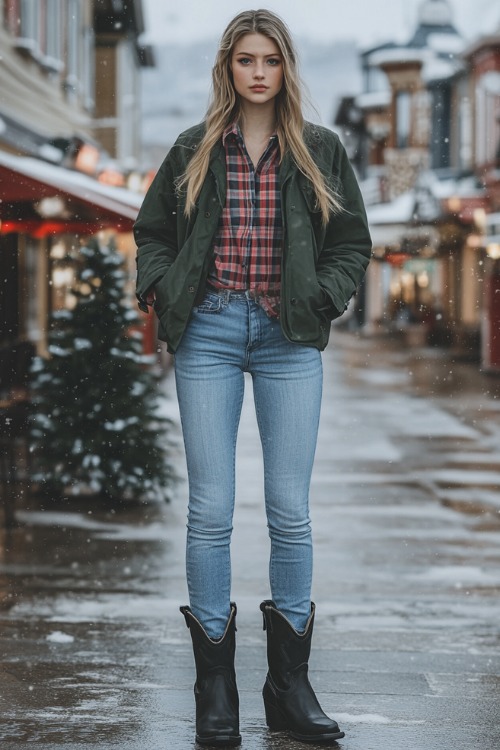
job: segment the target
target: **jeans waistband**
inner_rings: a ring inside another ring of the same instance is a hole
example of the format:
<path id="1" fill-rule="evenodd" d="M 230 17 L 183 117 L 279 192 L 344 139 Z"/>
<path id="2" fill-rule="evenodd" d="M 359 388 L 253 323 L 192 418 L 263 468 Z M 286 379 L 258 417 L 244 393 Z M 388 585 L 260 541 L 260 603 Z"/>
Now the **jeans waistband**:
<path id="1" fill-rule="evenodd" d="M 255 300 L 255 291 L 248 289 L 221 289 L 207 285 L 206 290 L 207 293 L 215 294 L 221 297 L 226 303 L 231 299 L 240 299 Z"/>

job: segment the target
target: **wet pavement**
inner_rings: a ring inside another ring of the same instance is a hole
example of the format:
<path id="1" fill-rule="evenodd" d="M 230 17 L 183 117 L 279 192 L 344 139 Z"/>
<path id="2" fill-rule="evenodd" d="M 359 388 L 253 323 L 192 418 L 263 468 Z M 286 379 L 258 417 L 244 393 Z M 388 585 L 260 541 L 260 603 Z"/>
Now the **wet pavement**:
<path id="1" fill-rule="evenodd" d="M 454 362 L 450 355 L 429 348 L 409 351 L 394 341 L 350 335 L 337 330 L 325 355 L 324 407 L 311 498 L 315 545 L 314 598 L 318 607 L 310 677 L 325 709 L 336 718 L 347 736 L 336 745 L 344 750 L 498 750 L 500 744 L 500 379 L 480 374 L 476 365 Z M 0 534 L 0 747 L 4 750 L 32 747 L 54 750 L 85 748 L 136 750 L 194 750 L 193 665 L 189 635 L 177 606 L 187 602 L 183 566 L 186 487 L 182 482 L 171 504 L 107 509 L 81 497 L 64 505 L 24 501 L 17 511 L 18 528 Z M 237 501 L 233 547 L 233 595 L 238 605 L 237 664 L 244 750 L 297 750 L 304 745 L 266 730 L 260 692 L 265 675 L 265 641 L 258 604 L 267 596 L 268 541 L 263 508 L 260 451 L 248 382 L 239 439 Z M 172 377 L 165 381 L 166 410 L 176 417 Z M 184 461 L 179 447 L 178 458 L 181 474 Z"/>

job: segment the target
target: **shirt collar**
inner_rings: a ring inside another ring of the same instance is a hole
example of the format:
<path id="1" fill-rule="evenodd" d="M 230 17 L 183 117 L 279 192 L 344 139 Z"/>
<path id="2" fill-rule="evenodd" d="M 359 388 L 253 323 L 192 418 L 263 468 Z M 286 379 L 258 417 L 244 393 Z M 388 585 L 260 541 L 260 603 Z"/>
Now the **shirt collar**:
<path id="1" fill-rule="evenodd" d="M 241 133 L 240 127 L 236 121 L 230 123 L 224 131 L 222 135 L 222 142 L 225 147 L 228 137 L 232 136 L 237 139 L 243 140 L 243 137 Z"/>
<path id="2" fill-rule="evenodd" d="M 240 140 L 243 144 L 243 138 L 238 122 L 234 121 L 227 126 L 223 133 L 222 138 L 222 142 L 225 147 L 226 141 L 229 136 L 233 136 L 234 138 Z M 270 136 L 270 141 L 277 141 L 277 133 L 275 132 Z"/>

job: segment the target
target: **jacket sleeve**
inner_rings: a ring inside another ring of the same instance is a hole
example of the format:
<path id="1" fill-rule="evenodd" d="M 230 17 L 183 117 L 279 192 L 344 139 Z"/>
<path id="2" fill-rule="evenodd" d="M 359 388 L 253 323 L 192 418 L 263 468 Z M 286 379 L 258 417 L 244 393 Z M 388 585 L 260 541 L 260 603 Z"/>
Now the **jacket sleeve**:
<path id="1" fill-rule="evenodd" d="M 178 250 L 177 227 L 177 200 L 175 188 L 175 174 L 172 151 L 171 150 L 156 175 L 145 197 L 134 226 L 134 235 L 137 246 L 137 271 L 136 294 L 139 301 L 139 306 L 143 307 L 146 293 L 163 277 L 177 256 Z"/>
<path id="2" fill-rule="evenodd" d="M 335 172 L 333 179 L 341 194 L 343 207 L 341 211 L 332 215 L 326 229 L 324 241 L 319 256 L 316 269 L 318 282 L 335 309 L 332 317 L 338 317 L 344 312 L 363 277 L 371 256 L 372 246 L 364 204 L 355 175 L 344 148 L 338 140 L 335 158 Z"/>

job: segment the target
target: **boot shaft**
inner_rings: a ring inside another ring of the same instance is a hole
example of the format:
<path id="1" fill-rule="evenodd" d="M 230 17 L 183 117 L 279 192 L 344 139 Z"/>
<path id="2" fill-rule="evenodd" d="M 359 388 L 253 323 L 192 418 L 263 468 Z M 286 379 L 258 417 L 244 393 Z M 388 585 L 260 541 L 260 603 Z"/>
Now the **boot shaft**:
<path id="1" fill-rule="evenodd" d="M 186 624 L 190 631 L 192 642 L 198 680 L 202 680 L 215 668 L 222 670 L 228 669 L 230 672 L 234 672 L 234 663 L 236 643 L 236 615 L 237 609 L 235 604 L 231 603 L 230 613 L 223 636 L 219 640 L 214 640 L 209 637 L 200 622 L 193 614 L 189 607 L 183 606 L 179 608 L 185 618 Z"/>
<path id="2" fill-rule="evenodd" d="M 267 600 L 260 605 L 263 616 L 264 629 L 267 634 L 267 652 L 269 672 L 273 680 L 279 688 L 284 690 L 288 688 L 298 671 L 303 671 L 307 672 L 311 646 L 314 621 L 315 605 L 311 602 L 311 612 L 304 633 L 300 633 L 295 630 L 288 620 L 276 607 L 273 601 Z"/>
<path id="3" fill-rule="evenodd" d="M 180 608 L 190 631 L 196 667 L 196 679 L 194 690 L 196 705 L 196 739 L 199 744 L 221 747 L 234 746 L 241 744 L 241 736 L 239 732 L 239 702 L 234 665 L 235 650 L 236 614 L 236 605 L 231 602 L 231 609 L 225 631 L 221 639 L 215 641 L 209 637 L 200 622 L 186 606 Z"/>
<path id="4" fill-rule="evenodd" d="M 308 662 L 310 654 L 315 611 L 315 605 L 311 602 L 311 612 L 304 633 L 298 633 L 283 614 L 278 610 L 273 602 L 268 600 L 261 603 L 264 622 L 264 628 L 267 632 L 268 673 L 263 692 L 267 724 L 274 731 L 288 731 L 291 736 L 303 742 L 332 742 L 343 737 L 344 733 L 340 731 L 337 723 L 323 712 L 308 678 Z"/>

